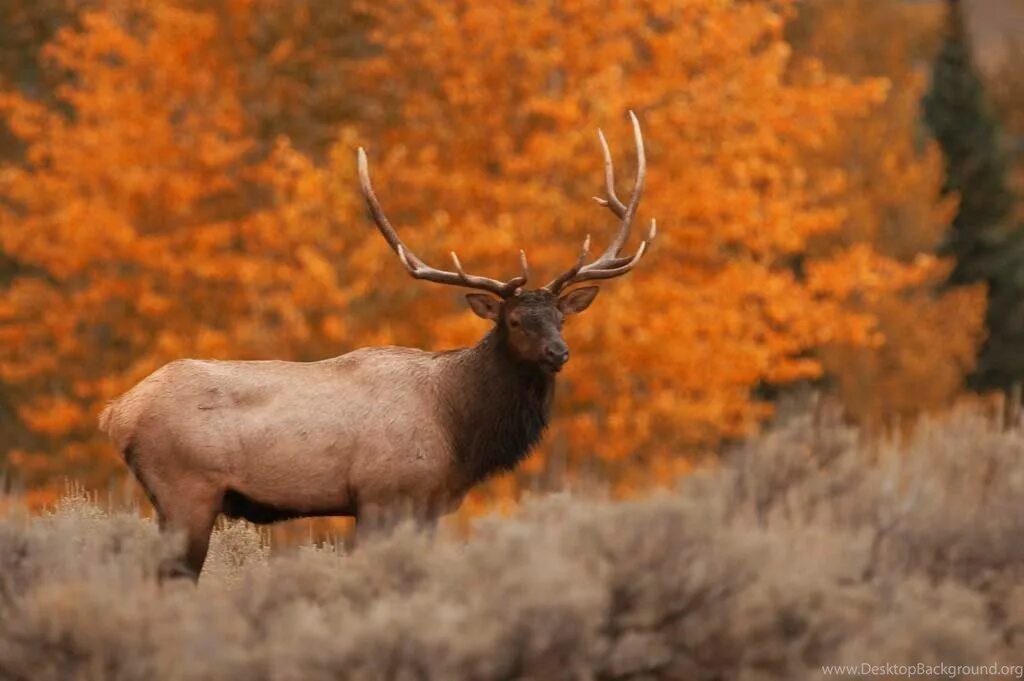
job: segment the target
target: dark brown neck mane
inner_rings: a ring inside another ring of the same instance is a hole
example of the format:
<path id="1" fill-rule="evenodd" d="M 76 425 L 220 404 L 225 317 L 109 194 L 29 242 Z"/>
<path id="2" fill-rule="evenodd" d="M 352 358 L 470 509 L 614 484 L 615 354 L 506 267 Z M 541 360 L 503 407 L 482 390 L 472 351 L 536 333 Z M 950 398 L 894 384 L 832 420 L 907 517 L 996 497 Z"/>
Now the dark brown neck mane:
<path id="1" fill-rule="evenodd" d="M 532 364 L 520 361 L 511 354 L 503 330 L 497 326 L 475 346 L 451 353 L 455 362 L 446 400 L 453 423 L 455 456 L 461 471 L 460 482 L 467 488 L 498 472 L 511 470 L 529 454 L 532 448 L 540 439 L 548 423 L 554 388 L 554 377 Z"/>

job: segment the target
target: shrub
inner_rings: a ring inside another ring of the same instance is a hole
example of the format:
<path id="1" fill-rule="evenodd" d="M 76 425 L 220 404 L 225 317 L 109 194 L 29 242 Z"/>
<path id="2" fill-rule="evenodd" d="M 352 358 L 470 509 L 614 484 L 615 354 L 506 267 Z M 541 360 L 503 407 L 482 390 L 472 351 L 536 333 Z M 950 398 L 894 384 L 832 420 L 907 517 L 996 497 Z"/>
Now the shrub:
<path id="1" fill-rule="evenodd" d="M 481 520 L 468 541 L 421 536 L 406 528 L 348 554 L 338 546 L 306 546 L 274 556 L 254 528 L 234 523 L 219 530 L 201 584 L 155 583 L 158 560 L 175 547 L 148 522 L 131 514 L 102 511 L 79 495 L 68 498 L 50 515 L 0 520 L 0 678 L 7 679 L 386 679 L 818 679 L 825 664 L 1008 664 L 1024 644 L 1024 433 L 998 428 L 977 414 L 965 412 L 925 424 L 905 443 L 863 444 L 858 433 L 826 415 L 799 415 L 730 455 L 723 465 L 689 476 L 676 490 L 621 503 L 562 494 L 528 500 L 515 518 Z"/>

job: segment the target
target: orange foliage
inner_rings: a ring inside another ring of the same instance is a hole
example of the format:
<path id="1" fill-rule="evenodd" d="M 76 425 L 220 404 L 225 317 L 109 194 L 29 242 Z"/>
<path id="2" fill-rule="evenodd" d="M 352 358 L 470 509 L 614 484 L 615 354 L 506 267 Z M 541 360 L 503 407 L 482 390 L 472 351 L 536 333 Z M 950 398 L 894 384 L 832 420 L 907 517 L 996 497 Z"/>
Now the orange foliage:
<path id="1" fill-rule="evenodd" d="M 454 246 L 473 269 L 503 274 L 513 271 L 515 247 L 526 246 L 535 270 L 548 276 L 569 262 L 586 232 L 607 240 L 612 221 L 588 199 L 601 188 L 601 163 L 593 128 L 603 125 L 619 153 L 620 168 L 630 168 L 624 111 L 639 111 L 649 143 L 648 189 L 639 222 L 656 215 L 661 232 L 649 259 L 630 277 L 609 285 L 595 309 L 571 324 L 567 334 L 575 356 L 560 388 L 560 416 L 544 452 L 555 464 L 602 470 L 614 480 L 634 479 L 637 471 L 667 470 L 651 464 L 748 434 L 771 408 L 751 395 L 755 385 L 819 377 L 822 368 L 811 352 L 829 342 L 877 343 L 869 316 L 853 312 L 847 301 L 922 281 L 932 266 L 927 257 L 907 266 L 858 244 L 804 260 L 809 242 L 839 229 L 847 218 L 848 178 L 842 164 L 807 166 L 809 151 L 822 150 L 850 119 L 871 113 L 886 96 L 885 81 L 852 82 L 818 70 L 797 83 L 787 77 L 791 53 L 781 36 L 787 6 L 738 2 L 578 2 L 567 6 L 528 2 L 508 7 L 425 1 L 373 3 L 381 55 L 365 66 L 365 90 L 387 102 L 367 125 L 383 200 L 416 251 L 434 262 Z M 407 302 L 398 318 L 401 339 L 436 347 L 469 342 L 484 330 L 444 292 L 410 287 L 393 266 L 378 281 L 379 290 Z M 373 258 L 388 261 L 384 243 L 370 242 Z"/>
<path id="2" fill-rule="evenodd" d="M 144 25 L 131 31 L 111 14 L 89 13 L 81 17 L 82 30 L 63 30 L 44 52 L 51 65 L 77 75 L 57 91 L 61 107 L 48 108 L 14 93 L 0 96 L 0 110 L 27 148 L 24 164 L 5 166 L 0 175 L 0 246 L 24 268 L 0 299 L 0 379 L 15 387 L 21 419 L 39 434 L 55 436 L 50 471 L 34 469 L 28 483 L 45 482 L 60 470 L 96 484 L 110 474 L 108 447 L 97 438 L 94 417 L 103 403 L 169 359 L 183 355 L 310 358 L 333 351 L 332 338 L 320 328 L 337 329 L 337 315 L 348 299 L 328 262 L 339 257 L 348 242 L 333 223 L 301 220 L 301 202 L 319 176 L 284 141 L 263 159 L 257 158 L 236 93 L 238 70 L 215 49 L 216 17 L 179 9 L 164 3 L 145 3 Z M 70 443 L 90 442 L 94 457 L 69 458 Z M 318 191 L 319 212 L 337 209 Z"/>
<path id="3" fill-rule="evenodd" d="M 14 387 L 23 421 L 51 443 L 50 467 L 32 468 L 29 482 L 42 483 L 67 470 L 94 484 L 109 474 L 110 450 L 95 434 L 93 417 L 103 403 L 168 359 L 181 356 L 311 359 L 336 354 L 359 344 L 396 343 L 438 348 L 473 342 L 485 331 L 454 291 L 411 281 L 364 216 L 353 179 L 355 145 L 367 145 L 382 200 L 410 246 L 430 262 L 456 246 L 468 268 L 503 276 L 514 271 L 516 249 L 527 247 L 538 284 L 569 264 L 586 232 L 602 247 L 612 230 L 612 219 L 588 198 L 601 189 L 602 167 L 594 129 L 603 125 L 614 147 L 625 194 L 633 162 L 624 112 L 638 111 L 649 143 L 648 189 L 638 224 L 657 216 L 660 237 L 636 273 L 606 286 L 599 303 L 566 330 L 574 358 L 560 383 L 557 419 L 542 452 L 517 478 L 497 481 L 490 489 L 503 498 L 522 485 L 557 484 L 566 472 L 598 473 L 626 492 L 687 470 L 688 456 L 750 433 L 771 410 L 755 388 L 822 376 L 816 351 L 828 343 L 879 344 L 870 311 L 855 303 L 929 280 L 935 261 L 882 257 L 861 239 L 810 252 L 813 245 L 844 227 L 852 211 L 849 168 L 824 153 L 846 124 L 876 112 L 888 89 L 884 80 L 853 81 L 813 67 L 792 78 L 790 49 L 781 35 L 790 6 L 734 0 L 477 4 L 422 0 L 366 3 L 375 57 L 354 50 L 340 58 L 351 77 L 352 119 L 322 160 L 267 128 L 268 112 L 253 110 L 259 65 L 314 64 L 317 59 L 284 35 L 257 49 L 249 45 L 262 12 L 283 6 L 276 0 L 225 1 L 206 11 L 193 2 L 128 0 L 134 11 L 84 13 L 80 29 L 61 31 L 44 52 L 52 67 L 75 75 L 58 92 L 58 107 L 10 93 L 0 97 L 0 111 L 28 150 L 24 162 L 0 170 L 0 247 L 25 266 L 0 299 L 0 380 Z M 282 107 L 311 94 L 312 84 L 283 76 L 268 80 L 268 100 Z"/>

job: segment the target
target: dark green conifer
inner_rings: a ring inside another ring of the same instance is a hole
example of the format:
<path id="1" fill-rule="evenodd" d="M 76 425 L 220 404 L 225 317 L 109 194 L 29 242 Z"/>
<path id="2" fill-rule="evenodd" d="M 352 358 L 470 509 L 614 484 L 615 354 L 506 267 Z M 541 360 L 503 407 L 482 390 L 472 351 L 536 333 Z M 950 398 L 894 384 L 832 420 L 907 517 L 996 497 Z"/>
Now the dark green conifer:
<path id="1" fill-rule="evenodd" d="M 934 61 L 931 84 L 923 100 L 924 118 L 942 148 L 946 163 L 945 192 L 959 196 L 959 205 L 946 246 L 947 253 L 955 257 L 956 264 L 950 278 L 951 285 L 984 281 L 990 290 L 987 322 L 989 337 L 982 349 L 971 383 L 976 389 L 1007 388 L 1024 380 L 1024 229 L 1013 223 L 1014 198 L 1007 184 L 1007 162 L 1001 146 L 998 122 L 986 99 L 983 83 L 973 61 L 970 41 L 960 0 L 949 0 L 949 15 L 943 44 Z"/>

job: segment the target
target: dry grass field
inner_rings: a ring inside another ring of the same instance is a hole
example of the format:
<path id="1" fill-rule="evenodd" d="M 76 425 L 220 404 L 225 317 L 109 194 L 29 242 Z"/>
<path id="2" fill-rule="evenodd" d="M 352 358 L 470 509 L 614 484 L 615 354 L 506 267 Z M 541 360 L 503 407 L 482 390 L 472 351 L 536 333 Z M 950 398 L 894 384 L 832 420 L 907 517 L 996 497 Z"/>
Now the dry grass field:
<path id="1" fill-rule="evenodd" d="M 468 540 L 419 536 L 407 530 L 348 554 L 337 546 L 305 546 L 272 557 L 256 532 L 241 524 L 220 529 L 201 584 L 157 584 L 152 573 L 166 547 L 150 522 L 129 513 L 107 512 L 73 495 L 50 515 L 0 520 L 0 679 L 28 681 L 171 679 L 365 680 L 606 679 L 823 679 L 822 664 L 1022 664 L 1024 651 L 1024 431 L 998 427 L 977 414 L 963 412 L 930 424 L 901 446 L 863 446 L 856 432 L 829 418 L 798 416 L 736 452 L 718 469 L 688 477 L 678 489 L 641 500 L 617 503 L 562 495 L 528 500 L 515 518 L 482 520 Z"/>

